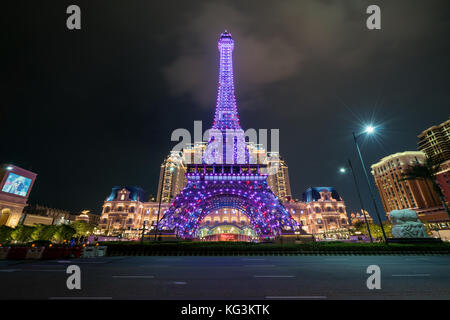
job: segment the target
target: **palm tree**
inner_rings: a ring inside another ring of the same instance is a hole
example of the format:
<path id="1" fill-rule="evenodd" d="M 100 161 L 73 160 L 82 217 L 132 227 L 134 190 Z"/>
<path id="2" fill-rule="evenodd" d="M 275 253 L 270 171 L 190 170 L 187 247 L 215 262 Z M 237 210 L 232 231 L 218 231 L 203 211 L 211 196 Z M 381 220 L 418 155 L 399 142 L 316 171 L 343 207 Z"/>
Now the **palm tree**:
<path id="1" fill-rule="evenodd" d="M 434 196 L 431 191 L 428 183 L 430 183 L 433 189 L 438 196 L 443 206 L 449 217 L 450 217 L 450 212 L 441 189 L 436 181 L 436 176 L 440 169 L 440 165 L 434 162 L 430 158 L 426 158 L 425 162 L 422 164 L 418 163 L 414 165 L 410 165 L 403 174 L 403 178 L 399 181 L 410 180 L 424 180 L 427 187 L 432 197 Z"/>

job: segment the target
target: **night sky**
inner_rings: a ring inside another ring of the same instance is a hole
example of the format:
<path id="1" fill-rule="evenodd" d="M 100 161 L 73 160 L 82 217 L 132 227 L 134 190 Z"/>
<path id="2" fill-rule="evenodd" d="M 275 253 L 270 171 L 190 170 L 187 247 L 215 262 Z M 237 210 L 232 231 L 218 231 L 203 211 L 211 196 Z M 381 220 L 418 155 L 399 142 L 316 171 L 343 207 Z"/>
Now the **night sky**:
<path id="1" fill-rule="evenodd" d="M 360 185 L 364 180 L 351 137 L 352 131 L 359 131 L 365 123 L 371 123 L 379 129 L 376 137 L 360 141 L 367 167 L 386 155 L 417 148 L 417 135 L 426 128 L 444 121 L 449 117 L 450 43 L 450 13 L 448 0 L 408 1 L 315 0 L 305 1 L 135 1 L 88 1 L 13 1 L 2 7 L 1 86 L 2 92 L 0 162 L 14 164 L 39 174 L 28 202 L 79 212 L 87 208 L 98 214 L 104 200 L 115 185 L 135 185 L 143 187 L 147 194 L 156 193 L 160 164 L 176 143 L 169 140 L 175 128 L 186 128 L 193 132 L 193 120 L 202 120 L 204 129 L 211 127 L 216 99 L 218 64 L 217 39 L 226 28 L 235 39 L 234 64 L 236 95 L 241 123 L 244 129 L 280 128 L 280 153 L 288 164 L 293 195 L 298 199 L 308 186 L 335 186 L 352 211 L 359 207 L 351 176 L 338 174 L 338 168 L 351 158 L 357 170 Z M 71 4 L 80 5 L 82 14 L 82 30 L 72 32 L 66 28 L 66 8 Z M 373 31 L 366 29 L 366 7 L 374 3 L 381 7 L 382 29 Z M 369 202 L 365 184 L 363 196 Z"/>

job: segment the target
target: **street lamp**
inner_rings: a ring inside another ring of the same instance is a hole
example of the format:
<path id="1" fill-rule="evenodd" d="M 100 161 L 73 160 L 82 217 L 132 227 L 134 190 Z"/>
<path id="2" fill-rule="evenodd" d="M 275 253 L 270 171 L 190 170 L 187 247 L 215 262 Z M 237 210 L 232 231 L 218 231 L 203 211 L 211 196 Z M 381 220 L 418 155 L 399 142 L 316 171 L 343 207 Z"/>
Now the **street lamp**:
<path id="1" fill-rule="evenodd" d="M 369 190 L 373 203 L 378 220 L 379 221 L 383 236 L 385 242 L 387 243 L 387 239 L 383 224 L 382 223 L 381 217 L 378 210 L 378 206 L 376 204 L 375 198 L 373 194 L 368 175 L 361 153 L 357 140 L 358 138 L 364 134 L 370 134 L 374 133 L 376 128 L 371 125 L 367 125 L 364 131 L 364 132 L 358 135 L 355 135 L 355 132 L 352 132 L 354 140 L 355 145 L 361 162 L 366 179 L 366 180 Z"/>
<path id="2" fill-rule="evenodd" d="M 359 198 L 361 209 L 361 213 L 363 214 L 365 222 L 370 239 L 371 243 L 373 243 L 373 238 L 371 234 L 370 228 L 368 223 L 363 203 L 358 184 L 356 178 L 351 161 L 348 158 L 348 164 L 353 176 L 356 190 Z M 344 167 L 342 168 L 339 169 L 339 170 L 342 174 L 346 173 L 346 168 Z"/>

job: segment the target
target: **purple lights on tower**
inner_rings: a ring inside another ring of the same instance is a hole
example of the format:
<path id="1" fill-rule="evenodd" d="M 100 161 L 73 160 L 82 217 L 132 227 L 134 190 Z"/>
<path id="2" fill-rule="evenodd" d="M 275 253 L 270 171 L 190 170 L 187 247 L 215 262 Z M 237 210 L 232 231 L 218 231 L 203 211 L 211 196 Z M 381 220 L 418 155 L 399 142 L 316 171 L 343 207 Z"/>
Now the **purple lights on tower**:
<path id="1" fill-rule="evenodd" d="M 219 37 L 218 46 L 220 55 L 218 93 L 214 121 L 210 133 L 208 145 L 203 155 L 203 164 L 187 164 L 187 184 L 183 190 L 175 199 L 161 221 L 160 228 L 164 230 L 174 230 L 181 238 L 195 238 L 197 231 L 202 220 L 214 210 L 225 208 L 237 209 L 248 217 L 251 225 L 256 234 L 261 237 L 276 237 L 285 229 L 300 232 L 300 227 L 291 217 L 280 201 L 270 189 L 266 181 L 267 175 L 262 174 L 260 170 L 266 166 L 262 164 L 251 163 L 243 129 L 240 127 L 234 90 L 232 55 L 234 44 L 231 34 L 226 31 Z"/>
<path id="2" fill-rule="evenodd" d="M 231 34 L 226 31 L 222 33 L 218 42 L 218 49 L 220 53 L 219 74 L 218 91 L 216 109 L 213 126 L 213 129 L 223 130 L 230 129 L 241 129 L 239 121 L 234 90 L 234 84 L 233 67 L 232 54 L 234 47 L 234 41 L 232 38 Z"/>
<path id="3" fill-rule="evenodd" d="M 217 100 L 213 125 L 210 131 L 209 142 L 208 147 L 203 157 L 203 161 L 208 164 L 220 164 L 224 163 L 231 164 L 240 164 L 249 163 L 249 153 L 245 141 L 245 135 L 240 125 L 234 91 L 234 83 L 232 53 L 234 48 L 234 41 L 230 33 L 226 31 L 220 35 L 218 43 L 219 56 L 219 76 Z"/>

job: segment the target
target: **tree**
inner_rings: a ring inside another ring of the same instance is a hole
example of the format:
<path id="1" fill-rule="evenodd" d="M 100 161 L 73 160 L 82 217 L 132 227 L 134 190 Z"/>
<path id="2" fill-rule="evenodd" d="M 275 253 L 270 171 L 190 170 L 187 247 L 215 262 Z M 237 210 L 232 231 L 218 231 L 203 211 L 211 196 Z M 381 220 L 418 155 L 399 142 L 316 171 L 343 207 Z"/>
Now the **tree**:
<path id="1" fill-rule="evenodd" d="M 53 234 L 52 239 L 55 241 L 60 243 L 64 241 L 65 240 L 69 240 L 75 235 L 76 231 L 75 229 L 70 226 L 64 224 L 60 224 L 62 225 L 56 226 L 56 232 Z"/>
<path id="2" fill-rule="evenodd" d="M 31 235 L 31 240 L 35 241 L 38 240 L 50 241 L 56 232 L 58 227 L 54 225 L 35 225 L 34 230 Z"/>
<path id="3" fill-rule="evenodd" d="M 75 229 L 77 231 L 76 232 L 75 236 L 81 238 L 79 237 L 84 237 L 90 235 L 94 230 L 95 226 L 84 221 L 76 221 L 71 224 L 71 227 Z"/>
<path id="4" fill-rule="evenodd" d="M 25 243 L 31 240 L 32 233 L 33 233 L 35 229 L 36 228 L 31 226 L 19 225 L 14 230 L 11 234 L 11 239 L 19 243 Z"/>
<path id="5" fill-rule="evenodd" d="M 1 226 L 0 227 L 0 243 L 2 243 L 9 242 L 11 239 L 11 235 L 14 230 L 14 229 L 5 225 Z"/>
<path id="6" fill-rule="evenodd" d="M 418 163 L 414 165 L 410 165 L 403 174 L 403 178 L 399 181 L 410 180 L 421 180 L 425 181 L 425 183 L 432 197 L 433 195 L 430 185 L 437 195 L 445 210 L 450 218 L 450 212 L 441 189 L 438 184 L 436 180 L 436 176 L 440 169 L 440 165 L 434 162 L 430 158 L 426 158 L 425 164 Z"/>
<path id="7" fill-rule="evenodd" d="M 380 225 L 375 223 L 369 223 L 369 225 L 370 231 L 373 237 L 376 238 L 382 239 L 383 237 L 383 233 Z M 387 237 L 392 237 L 392 224 L 388 221 L 384 221 L 383 224 L 384 229 Z"/>

